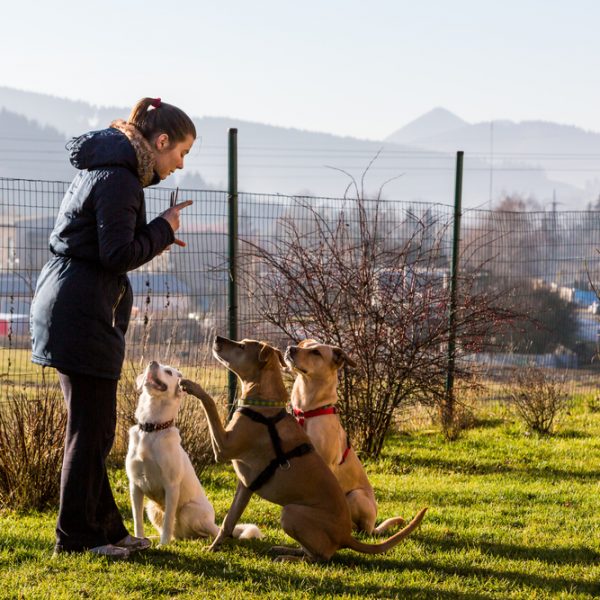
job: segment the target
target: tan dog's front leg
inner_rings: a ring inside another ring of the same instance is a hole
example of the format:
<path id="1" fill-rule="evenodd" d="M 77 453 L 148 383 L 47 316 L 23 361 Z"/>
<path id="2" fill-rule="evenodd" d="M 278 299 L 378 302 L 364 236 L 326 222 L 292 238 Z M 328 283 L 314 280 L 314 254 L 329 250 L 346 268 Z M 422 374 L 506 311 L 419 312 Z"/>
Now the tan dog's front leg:
<path id="1" fill-rule="evenodd" d="M 219 549 L 225 539 L 232 536 L 235 526 L 241 517 L 252 495 L 252 491 L 244 485 L 238 479 L 238 483 L 232 504 L 225 518 L 218 534 L 209 548 L 210 551 L 215 551 Z"/>
<path id="2" fill-rule="evenodd" d="M 213 449 L 217 462 L 223 462 L 237 458 L 237 453 L 232 434 L 223 427 L 215 402 L 207 392 L 198 384 L 190 380 L 184 379 L 180 379 L 180 386 L 183 391 L 196 397 L 201 401 L 206 415 L 210 432 Z"/>

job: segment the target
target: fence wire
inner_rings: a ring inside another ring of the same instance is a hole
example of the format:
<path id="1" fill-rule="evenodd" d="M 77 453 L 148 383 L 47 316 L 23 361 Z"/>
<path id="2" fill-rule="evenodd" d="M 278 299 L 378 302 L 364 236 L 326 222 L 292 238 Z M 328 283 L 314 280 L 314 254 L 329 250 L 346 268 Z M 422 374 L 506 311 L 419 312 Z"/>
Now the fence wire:
<path id="1" fill-rule="evenodd" d="M 482 289 L 506 290 L 506 306 L 517 307 L 531 319 L 508 330 L 495 332 L 480 351 L 462 358 L 487 368 L 491 377 L 510 367 L 534 365 L 566 373 L 580 388 L 595 385 L 600 318 L 594 282 L 600 278 L 600 211 L 561 211 L 519 212 L 475 209 L 462 211 L 460 271 L 474 275 Z M 127 338 L 127 363 L 140 370 L 146 361 L 154 359 L 185 367 L 206 365 L 213 334 L 227 334 L 228 262 L 228 204 L 226 191 L 179 190 L 179 199 L 193 199 L 194 204 L 182 213 L 182 227 L 177 235 L 187 243 L 185 248 L 174 247 L 130 274 L 134 295 L 134 306 Z M 48 239 L 68 183 L 0 178 L 0 388 L 3 398 L 11 388 L 40 384 L 42 369 L 30 363 L 29 309 L 40 269 L 49 257 Z M 274 250 L 290 222 L 310 240 L 314 234 L 315 214 L 325 227 L 344 224 L 350 237 L 360 237 L 359 207 L 353 199 L 284 196 L 239 193 L 239 227 L 240 251 L 248 244 Z M 391 250 L 409 242 L 420 229 L 420 246 L 431 246 L 438 285 L 447 286 L 451 256 L 453 208 L 446 205 L 388 200 L 366 200 L 360 205 L 369 218 L 377 220 L 382 242 Z M 241 336 L 263 339 L 279 344 L 290 342 L 260 315 L 249 291 L 241 287 L 238 322 Z M 146 190 L 147 213 L 150 220 L 167 208 L 171 189 L 158 187 Z"/>

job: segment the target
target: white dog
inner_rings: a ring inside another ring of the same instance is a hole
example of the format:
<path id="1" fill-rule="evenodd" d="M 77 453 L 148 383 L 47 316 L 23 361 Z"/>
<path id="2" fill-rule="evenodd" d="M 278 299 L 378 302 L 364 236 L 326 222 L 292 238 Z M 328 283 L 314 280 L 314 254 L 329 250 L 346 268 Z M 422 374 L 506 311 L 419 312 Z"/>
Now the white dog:
<path id="1" fill-rule="evenodd" d="M 182 447 L 179 431 L 174 424 L 180 405 L 181 393 L 178 383 L 181 374 L 178 370 L 152 361 L 135 382 L 141 393 L 135 415 L 137 422 L 129 431 L 129 444 L 126 463 L 133 513 L 135 536 L 144 537 L 143 509 L 145 496 L 148 500 L 146 508 L 148 517 L 160 535 L 160 544 L 164 545 L 175 539 L 215 537 L 220 529 L 215 523 L 215 512 L 204 491 L 187 454 Z M 234 537 L 243 539 L 258 538 L 263 536 L 255 525 L 238 525 L 233 532 Z"/>

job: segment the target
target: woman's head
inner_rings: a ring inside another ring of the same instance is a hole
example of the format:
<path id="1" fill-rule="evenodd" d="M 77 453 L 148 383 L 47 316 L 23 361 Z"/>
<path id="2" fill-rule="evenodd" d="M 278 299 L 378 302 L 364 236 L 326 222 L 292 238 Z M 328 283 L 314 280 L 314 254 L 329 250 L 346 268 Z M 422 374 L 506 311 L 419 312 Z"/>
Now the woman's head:
<path id="1" fill-rule="evenodd" d="M 183 159 L 190 149 L 196 137 L 196 131 L 193 121 L 180 109 L 174 106 L 163 102 L 158 98 L 143 98 L 133 108 L 128 119 L 128 123 L 134 125 L 142 134 L 150 144 L 155 156 L 155 171 L 163 180 L 175 170 L 183 168 Z"/>

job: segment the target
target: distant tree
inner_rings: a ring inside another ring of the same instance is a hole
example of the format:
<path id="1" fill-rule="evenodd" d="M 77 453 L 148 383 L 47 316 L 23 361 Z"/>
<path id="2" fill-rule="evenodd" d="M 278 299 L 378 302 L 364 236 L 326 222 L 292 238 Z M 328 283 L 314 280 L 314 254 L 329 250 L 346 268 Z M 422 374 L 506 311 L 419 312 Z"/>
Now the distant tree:
<path id="1" fill-rule="evenodd" d="M 516 316 L 510 325 L 502 324 L 490 340 L 494 349 L 530 354 L 552 353 L 562 346 L 571 350 L 575 349 L 577 338 L 577 322 L 574 304 L 563 299 L 555 292 L 545 288 L 537 288 L 531 283 L 526 281 L 513 286 L 513 291 L 505 296 L 501 303 L 504 308 L 511 309 Z"/>
<path id="2" fill-rule="evenodd" d="M 532 196 L 525 198 L 517 194 L 510 194 L 503 197 L 494 208 L 494 211 L 499 212 L 529 212 L 542 210 L 542 208 L 537 200 Z"/>

